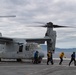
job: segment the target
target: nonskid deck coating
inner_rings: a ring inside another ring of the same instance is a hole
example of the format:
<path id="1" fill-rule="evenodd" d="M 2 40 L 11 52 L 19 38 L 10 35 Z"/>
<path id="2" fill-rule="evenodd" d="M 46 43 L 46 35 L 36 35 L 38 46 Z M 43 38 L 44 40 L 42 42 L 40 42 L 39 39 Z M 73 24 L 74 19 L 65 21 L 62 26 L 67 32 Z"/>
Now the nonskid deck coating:
<path id="1" fill-rule="evenodd" d="M 68 65 L 69 61 L 64 61 L 62 65 L 58 65 L 59 60 L 58 62 L 58 60 L 53 61 L 55 62 L 54 65 L 48 64 L 50 65 L 46 65 L 46 60 L 44 63 L 44 61 L 40 64 L 33 64 L 30 62 L 0 62 L 0 75 L 76 75 L 76 66 L 73 65 L 73 62 L 70 67 Z"/>

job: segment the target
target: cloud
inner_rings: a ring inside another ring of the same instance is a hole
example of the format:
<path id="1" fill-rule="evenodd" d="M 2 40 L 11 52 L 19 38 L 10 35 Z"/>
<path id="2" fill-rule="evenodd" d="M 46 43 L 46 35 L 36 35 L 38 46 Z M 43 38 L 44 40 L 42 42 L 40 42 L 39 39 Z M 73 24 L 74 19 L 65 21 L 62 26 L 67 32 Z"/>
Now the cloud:
<path id="1" fill-rule="evenodd" d="M 31 38 L 36 37 L 34 38 L 39 37 L 44 37 L 46 30 L 45 28 L 38 28 L 32 27 L 28 28 L 26 27 L 30 24 L 31 25 L 39 25 L 33 22 L 42 22 L 46 23 L 50 21 L 54 23 L 54 24 L 71 26 L 76 26 L 76 1 L 74 0 L 68 0 L 70 1 L 62 0 L 47 0 L 49 1 L 45 0 L 0 0 L 0 15 L 16 15 L 16 18 L 0 18 L 0 32 L 4 33 L 3 34 L 3 36 L 14 37 L 25 38 L 29 37 Z M 76 29 L 74 28 L 67 28 L 63 29 L 53 29 L 57 31 L 57 44 L 56 46 L 60 47 L 65 47 L 65 45 L 71 43 L 71 42 L 73 43 L 67 46 L 70 47 L 75 47 L 76 41 L 75 39 L 76 35 Z M 62 44 L 62 46 L 60 45 Z M 63 42 L 63 45 L 62 43 Z"/>

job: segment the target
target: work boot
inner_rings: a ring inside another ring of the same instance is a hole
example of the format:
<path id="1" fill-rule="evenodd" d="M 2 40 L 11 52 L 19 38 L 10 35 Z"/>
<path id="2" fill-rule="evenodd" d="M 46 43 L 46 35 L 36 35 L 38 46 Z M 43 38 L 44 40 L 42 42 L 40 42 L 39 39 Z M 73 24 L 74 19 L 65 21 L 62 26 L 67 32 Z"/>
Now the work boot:
<path id="1" fill-rule="evenodd" d="M 47 65 L 50 65 L 48 63 L 47 61 Z"/>
<path id="2" fill-rule="evenodd" d="M 49 65 L 48 63 L 47 65 Z"/>

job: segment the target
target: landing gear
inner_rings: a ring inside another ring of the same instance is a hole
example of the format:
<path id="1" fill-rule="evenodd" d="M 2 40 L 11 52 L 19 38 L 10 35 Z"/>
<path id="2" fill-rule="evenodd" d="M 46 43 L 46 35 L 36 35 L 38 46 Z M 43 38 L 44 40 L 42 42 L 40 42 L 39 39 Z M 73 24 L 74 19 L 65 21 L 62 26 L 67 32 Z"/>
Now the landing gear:
<path id="1" fill-rule="evenodd" d="M 33 65 L 34 64 L 40 64 L 42 60 L 42 58 L 40 56 L 37 61 L 37 63 L 36 62 L 34 58 L 32 60 Z"/>
<path id="2" fill-rule="evenodd" d="M 34 65 L 35 61 L 34 58 L 32 58 L 32 62 Z"/>
<path id="3" fill-rule="evenodd" d="M 39 57 L 38 62 L 39 63 L 41 63 L 42 59 L 43 58 Z"/>
<path id="4" fill-rule="evenodd" d="M 21 59 L 17 59 L 17 62 L 21 62 L 22 60 Z"/>

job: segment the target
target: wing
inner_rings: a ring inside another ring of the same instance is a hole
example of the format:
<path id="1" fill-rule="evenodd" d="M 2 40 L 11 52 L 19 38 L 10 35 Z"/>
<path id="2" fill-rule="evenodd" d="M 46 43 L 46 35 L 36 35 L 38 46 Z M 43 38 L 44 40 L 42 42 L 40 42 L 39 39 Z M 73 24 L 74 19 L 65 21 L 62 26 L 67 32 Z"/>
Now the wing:
<path id="1" fill-rule="evenodd" d="M 2 37 L 0 37 L 0 44 L 12 42 L 14 40 L 12 38 Z"/>
<path id="2" fill-rule="evenodd" d="M 51 38 L 47 37 L 43 37 L 45 38 L 38 38 L 26 39 L 26 42 L 33 42 L 41 44 L 44 44 L 46 40 L 47 41 L 51 41 Z"/>
<path id="3" fill-rule="evenodd" d="M 46 40 L 47 41 L 51 41 L 51 38 L 47 37 L 43 37 L 45 38 L 35 38 L 25 39 L 26 42 L 34 42 L 40 44 L 44 44 Z M 12 38 L 4 37 L 0 37 L 0 44 L 8 43 L 12 43 L 13 41 L 13 39 Z"/>

